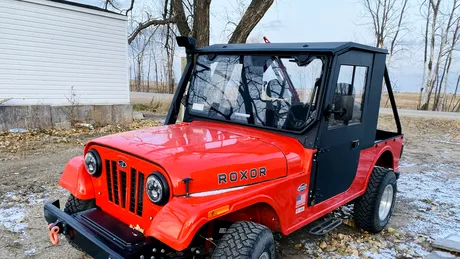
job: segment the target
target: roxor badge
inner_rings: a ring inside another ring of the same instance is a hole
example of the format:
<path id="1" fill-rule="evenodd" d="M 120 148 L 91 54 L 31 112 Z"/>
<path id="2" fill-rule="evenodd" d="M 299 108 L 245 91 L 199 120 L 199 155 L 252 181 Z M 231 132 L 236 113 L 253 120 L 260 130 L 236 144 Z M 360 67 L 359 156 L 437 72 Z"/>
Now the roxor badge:
<path id="1" fill-rule="evenodd" d="M 260 167 L 259 169 L 255 168 L 236 171 L 233 171 L 229 173 L 224 173 L 218 174 L 218 184 L 224 184 L 247 180 L 267 176 L 266 169 L 265 167 Z"/>

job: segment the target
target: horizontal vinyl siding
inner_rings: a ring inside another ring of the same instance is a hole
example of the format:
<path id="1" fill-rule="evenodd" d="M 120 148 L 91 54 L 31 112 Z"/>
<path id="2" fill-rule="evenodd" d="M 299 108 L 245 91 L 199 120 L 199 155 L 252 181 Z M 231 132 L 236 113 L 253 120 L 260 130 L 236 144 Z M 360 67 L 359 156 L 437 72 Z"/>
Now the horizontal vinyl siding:
<path id="1" fill-rule="evenodd" d="M 129 103 L 129 96 L 127 50 L 127 22 L 124 16 L 104 12 L 45 0 L 1 0 L 0 12 L 0 99 L 13 98 L 5 104 L 14 105 L 46 104 L 57 105 L 69 104 L 68 99 L 72 93 L 71 88 L 78 99 L 78 104 L 124 104 Z"/>

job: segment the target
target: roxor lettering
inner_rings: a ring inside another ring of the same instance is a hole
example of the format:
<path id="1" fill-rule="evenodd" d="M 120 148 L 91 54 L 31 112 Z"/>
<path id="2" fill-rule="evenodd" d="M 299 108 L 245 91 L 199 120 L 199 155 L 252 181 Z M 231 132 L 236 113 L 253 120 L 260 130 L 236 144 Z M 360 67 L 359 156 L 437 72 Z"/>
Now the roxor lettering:
<path id="1" fill-rule="evenodd" d="M 249 178 L 247 176 L 248 170 L 243 170 L 245 171 L 240 170 L 239 173 L 240 171 L 240 181 L 243 180 L 247 179 L 246 180 Z"/>
<path id="2" fill-rule="evenodd" d="M 229 175 L 230 182 L 236 182 L 238 179 L 238 174 L 235 172 L 231 172 Z"/>
<path id="3" fill-rule="evenodd" d="M 265 167 L 261 167 L 259 170 L 259 176 L 266 176 L 266 168 Z"/>
<path id="4" fill-rule="evenodd" d="M 243 170 L 233 171 L 229 173 L 224 173 L 218 174 L 218 184 L 222 184 L 233 183 L 242 181 L 246 181 L 250 179 L 255 179 L 259 177 L 263 177 L 267 176 L 267 170 L 264 166 L 259 168 L 245 169 Z"/>
<path id="5" fill-rule="evenodd" d="M 226 184 L 227 182 L 227 175 L 225 174 L 218 174 L 218 184 L 222 184 L 222 183 Z"/>
<path id="6" fill-rule="evenodd" d="M 250 172 L 250 177 L 253 179 L 257 177 L 257 171 L 254 167 L 254 169 L 251 169 Z"/>

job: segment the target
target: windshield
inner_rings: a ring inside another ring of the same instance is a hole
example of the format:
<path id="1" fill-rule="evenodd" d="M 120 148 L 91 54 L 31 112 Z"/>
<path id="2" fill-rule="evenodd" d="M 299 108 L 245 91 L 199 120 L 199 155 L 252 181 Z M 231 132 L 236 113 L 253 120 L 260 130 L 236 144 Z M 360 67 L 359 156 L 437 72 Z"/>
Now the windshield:
<path id="1" fill-rule="evenodd" d="M 306 55 L 290 56 L 246 55 L 220 55 L 210 54 L 198 56 L 196 67 L 191 80 L 187 107 L 190 114 L 211 118 L 280 129 L 300 131 L 310 124 L 316 116 L 316 100 L 324 61 L 323 57 Z"/>

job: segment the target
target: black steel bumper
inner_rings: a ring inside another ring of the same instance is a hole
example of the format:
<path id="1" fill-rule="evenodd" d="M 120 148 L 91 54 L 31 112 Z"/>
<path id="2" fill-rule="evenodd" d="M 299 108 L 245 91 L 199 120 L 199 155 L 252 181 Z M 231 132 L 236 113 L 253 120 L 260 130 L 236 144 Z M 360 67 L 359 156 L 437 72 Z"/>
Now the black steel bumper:
<path id="1" fill-rule="evenodd" d="M 154 258 L 161 258 L 165 257 L 167 253 L 176 252 L 156 239 L 146 237 L 141 233 L 131 228 L 117 219 L 97 208 L 70 215 L 60 209 L 59 199 L 53 202 L 49 202 L 44 205 L 44 216 L 47 222 L 59 226 L 60 232 L 70 238 L 75 244 L 92 257 L 97 258 L 109 258 L 113 259 L 124 258 Z M 174 258 L 187 258 L 183 256 L 174 256 Z"/>

